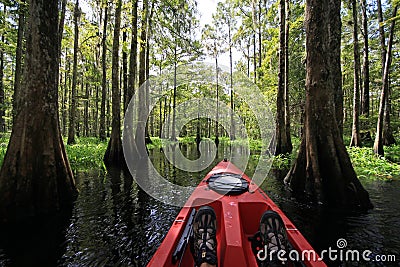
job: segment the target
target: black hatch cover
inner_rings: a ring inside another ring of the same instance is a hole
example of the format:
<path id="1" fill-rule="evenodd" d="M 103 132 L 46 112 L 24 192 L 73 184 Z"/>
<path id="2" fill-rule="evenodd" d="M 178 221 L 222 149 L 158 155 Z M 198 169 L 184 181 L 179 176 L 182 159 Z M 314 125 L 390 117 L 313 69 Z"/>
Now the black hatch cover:
<path id="1" fill-rule="evenodd" d="M 241 175 L 230 173 L 219 173 L 211 176 L 208 180 L 208 185 L 210 189 L 218 193 L 225 195 L 239 195 L 247 191 L 248 191 L 249 184 L 247 180 L 242 177 Z"/>

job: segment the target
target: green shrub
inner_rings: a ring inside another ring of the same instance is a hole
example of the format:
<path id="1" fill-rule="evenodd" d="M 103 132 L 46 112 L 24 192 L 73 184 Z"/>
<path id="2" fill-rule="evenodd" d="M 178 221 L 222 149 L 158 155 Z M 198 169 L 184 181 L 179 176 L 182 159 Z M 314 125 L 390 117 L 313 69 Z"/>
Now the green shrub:
<path id="1" fill-rule="evenodd" d="M 66 145 L 66 150 L 71 166 L 74 171 L 87 171 L 95 169 L 100 170 L 106 170 L 103 160 L 104 155 L 107 148 L 107 142 L 101 142 L 98 138 L 87 137 L 83 138 L 77 138 L 76 144 L 70 145 Z"/>
<path id="2" fill-rule="evenodd" d="M 351 160 L 354 168 L 359 177 L 362 178 L 376 179 L 389 180 L 396 178 L 400 178 L 400 164 L 392 162 L 383 157 L 374 154 L 373 149 L 369 147 L 364 147 L 360 148 L 356 147 L 348 147 L 347 149 L 350 155 Z M 398 157 L 400 149 L 399 145 L 398 147 L 393 146 L 394 147 L 385 147 L 385 152 L 387 156 L 397 153 L 397 159 Z"/>

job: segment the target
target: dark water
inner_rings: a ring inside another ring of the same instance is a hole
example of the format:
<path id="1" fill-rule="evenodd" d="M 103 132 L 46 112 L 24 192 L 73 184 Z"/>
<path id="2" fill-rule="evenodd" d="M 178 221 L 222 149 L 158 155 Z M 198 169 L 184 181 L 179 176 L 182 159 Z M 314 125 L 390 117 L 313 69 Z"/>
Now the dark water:
<path id="1" fill-rule="evenodd" d="M 0 266 L 145 266 L 161 242 L 178 212 L 179 208 L 167 205 L 155 200 L 139 189 L 131 177 L 118 170 L 110 170 L 106 176 L 96 172 L 76 175 L 77 183 L 80 193 L 72 212 L 16 225 L 0 227 Z M 400 266 L 400 204 L 399 200 L 400 182 L 362 181 L 369 192 L 375 208 L 367 213 L 359 214 L 349 214 L 294 200 L 277 177 L 279 173 L 271 172 L 262 187 L 295 224 L 315 248 L 320 251 L 329 247 L 336 248 L 336 241 L 340 238 L 346 238 L 348 248 L 362 250 L 368 249 L 377 254 L 388 254 L 396 256 L 396 262 L 379 264 L 347 263 L 341 266 Z M 151 150 L 150 156 L 154 165 L 164 177 L 178 184 L 187 184 L 196 185 L 213 166 L 211 166 L 199 173 L 187 173 L 171 166 L 159 150 Z M 185 146 L 180 148 L 188 158 L 196 159 L 196 149 L 192 146 Z M 248 164 L 246 172 L 251 173 L 258 161 L 253 157 Z M 223 158 L 224 154 L 220 149 L 215 163 Z M 241 148 L 235 148 L 240 153 Z"/>

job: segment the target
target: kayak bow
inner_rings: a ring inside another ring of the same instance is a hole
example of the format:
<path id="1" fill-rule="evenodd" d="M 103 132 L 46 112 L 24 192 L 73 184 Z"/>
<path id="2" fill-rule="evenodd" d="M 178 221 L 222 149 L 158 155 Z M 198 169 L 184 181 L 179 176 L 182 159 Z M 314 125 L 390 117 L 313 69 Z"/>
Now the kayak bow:
<path id="1" fill-rule="evenodd" d="M 310 255 L 302 261 L 288 264 L 292 266 L 327 267 L 323 261 L 318 261 L 319 256 L 295 226 L 266 194 L 256 185 L 239 169 L 229 161 L 222 161 L 213 168 L 199 184 L 179 213 L 162 243 L 150 261 L 147 267 L 194 266 L 194 262 L 188 245 L 181 244 L 187 241 L 187 221 L 190 221 L 193 215 L 193 207 L 197 208 L 204 205 L 209 205 L 214 209 L 217 216 L 217 248 L 218 266 L 240 267 L 251 266 L 257 266 L 256 258 L 253 252 L 250 240 L 258 230 L 261 216 L 267 210 L 272 210 L 277 212 L 285 223 L 288 239 L 292 249 L 297 251 L 296 255 Z M 180 260 L 177 260 L 176 252 L 183 248 L 179 256 Z"/>

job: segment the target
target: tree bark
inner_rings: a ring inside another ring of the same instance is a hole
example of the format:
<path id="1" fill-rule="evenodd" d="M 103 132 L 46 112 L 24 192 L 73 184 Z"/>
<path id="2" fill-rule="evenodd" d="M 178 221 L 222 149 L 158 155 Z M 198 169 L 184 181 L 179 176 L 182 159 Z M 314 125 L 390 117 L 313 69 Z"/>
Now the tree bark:
<path id="1" fill-rule="evenodd" d="M 20 87 L 21 81 L 22 71 L 23 41 L 25 29 L 25 16 L 26 10 L 25 1 L 21 1 L 19 6 L 18 13 L 19 14 L 18 21 L 17 41 L 16 50 L 16 54 L 15 63 L 16 61 L 15 69 L 14 84 L 13 107 L 13 118 L 18 113 L 20 104 L 22 103 L 18 103 L 18 99 L 23 97 L 19 95 L 21 92 Z"/>
<path id="2" fill-rule="evenodd" d="M 145 62 L 146 70 L 146 80 L 150 79 L 149 78 L 150 66 L 150 43 L 152 31 L 152 18 L 154 13 L 154 9 L 155 1 L 152 1 L 152 2 L 147 22 L 147 26 L 146 45 L 146 54 L 145 58 L 146 64 Z M 145 143 L 148 144 L 152 143 L 150 136 L 149 130 L 149 126 L 153 128 L 154 127 L 153 122 L 153 112 L 150 116 L 150 120 L 149 124 L 146 125 L 145 132 Z M 150 112 L 149 111 L 150 99 L 150 95 L 149 88 L 150 87 L 146 86 L 146 113 Z"/>
<path id="3" fill-rule="evenodd" d="M 24 99 L 19 99 L 21 104 L 20 111 L 16 115 L 8 147 L 0 173 L 0 221 L 12 221 L 31 216 L 55 212 L 63 208 L 70 207 L 77 193 L 73 176 L 60 134 L 59 122 L 57 106 L 58 96 L 57 80 L 58 56 L 58 0 L 31 0 L 29 7 L 28 29 L 26 47 L 25 70 L 21 87 L 25 94 Z"/>
<path id="4" fill-rule="evenodd" d="M 159 105 L 159 132 L 158 136 L 161 140 L 162 136 L 163 117 L 163 112 L 162 114 L 163 106 L 162 108 L 163 98 L 165 104 L 165 96 L 163 96 L 160 98 Z M 162 73 L 162 63 L 163 59 L 160 60 L 159 71 L 159 75 L 163 74 Z M 160 85 L 159 92 L 160 96 L 162 92 L 162 85 Z"/>
<path id="5" fill-rule="evenodd" d="M 123 102 L 124 114 L 126 111 L 127 107 L 127 103 L 129 104 L 128 100 L 127 102 L 128 80 L 128 57 L 127 53 L 123 48 L 122 65 L 123 87 Z M 125 29 L 123 32 L 123 46 L 125 46 L 125 44 L 127 41 L 127 34 Z"/>
<path id="6" fill-rule="evenodd" d="M 257 24 L 256 17 L 257 19 L 256 12 L 256 5 L 255 1 L 257 0 L 252 0 L 252 14 L 253 32 L 253 62 L 254 74 L 253 72 L 254 78 L 254 83 L 258 82 L 257 81 L 257 57 L 256 40 Z"/>
<path id="7" fill-rule="evenodd" d="M 61 3 L 61 12 L 59 21 L 58 26 L 58 57 L 60 60 L 59 64 L 61 65 L 62 43 L 64 28 L 66 9 L 67 0 L 62 0 Z M 62 135 L 66 135 L 66 111 L 65 113 L 66 106 L 67 90 L 68 92 L 67 81 L 67 75 L 68 71 L 66 71 L 64 75 L 64 85 L 60 88 L 62 93 L 61 108 L 62 133 Z M 62 80 L 62 75 L 60 75 L 60 68 L 58 68 L 57 78 L 59 75 L 60 77 L 60 84 Z M 65 64 L 68 65 L 67 60 L 65 60 Z M 67 59 L 67 52 L 65 56 Z"/>
<path id="8" fill-rule="evenodd" d="M 106 108 L 107 86 L 107 61 L 106 63 L 107 57 L 107 34 L 108 12 L 108 6 L 105 6 L 104 11 L 103 31 L 102 42 L 102 95 L 101 97 L 100 116 L 99 137 L 101 141 L 105 141 L 106 139 Z"/>
<path id="9" fill-rule="evenodd" d="M 138 19 L 138 0 L 132 0 L 132 32 L 131 39 L 129 69 L 128 84 L 127 93 L 125 101 L 125 106 L 127 109 L 132 98 L 135 93 L 136 80 L 137 70 L 137 55 L 138 33 L 138 27 L 137 23 Z M 131 138 L 130 142 L 126 142 L 132 147 L 128 150 L 137 152 L 135 140 L 133 135 L 129 135 L 123 138 Z M 125 120 L 133 123 L 134 118 L 127 118 L 126 116 Z M 127 123 L 124 127 L 128 127 L 132 124 Z M 128 112 L 127 115 L 133 115 L 133 112 Z"/>
<path id="10" fill-rule="evenodd" d="M 284 94 L 285 102 L 285 129 L 287 137 L 287 142 L 291 153 L 293 147 L 292 146 L 290 128 L 290 119 L 289 90 L 290 86 L 289 81 L 289 44 L 290 20 L 289 22 L 290 16 L 290 2 L 289 0 L 285 0 L 285 46 L 284 50 L 285 62 L 285 90 Z"/>
<path id="11" fill-rule="evenodd" d="M 137 28 L 138 12 L 137 10 L 138 6 L 138 0 L 133 0 L 132 3 L 132 31 L 131 42 L 130 55 L 129 70 L 128 85 L 126 101 L 125 106 L 128 107 L 129 103 L 131 100 L 135 92 L 135 88 L 137 69 L 137 34 L 138 26 Z"/>
<path id="12" fill-rule="evenodd" d="M 331 82 L 335 77 L 330 77 L 330 57 L 326 56 L 330 50 L 329 39 L 329 20 L 330 6 L 328 0 L 306 0 L 306 16 L 305 20 L 306 32 L 306 99 L 304 132 L 297 159 L 286 177 L 285 181 L 295 192 L 308 193 L 318 201 L 329 205 L 342 207 L 367 209 L 372 207 L 368 194 L 362 186 L 356 175 L 341 137 L 336 120 L 335 107 L 335 91 Z M 340 6 L 340 1 L 336 1 L 336 5 Z"/>
<path id="13" fill-rule="evenodd" d="M 169 106 L 169 103 L 167 101 L 169 97 L 168 96 L 164 96 L 164 105 L 163 120 L 167 126 L 168 128 L 169 122 L 167 120 L 168 109 L 167 102 Z M 167 134 L 165 134 L 165 127 L 164 129 L 164 133 L 161 133 L 162 137 L 160 138 L 166 138 L 164 137 L 169 135 Z"/>
<path id="14" fill-rule="evenodd" d="M 378 26 L 380 35 L 381 55 L 381 74 L 383 78 L 384 73 L 386 57 L 386 50 L 385 37 L 385 33 L 383 23 L 383 14 L 382 9 L 381 0 L 377 0 L 378 21 Z"/>
<path id="15" fill-rule="evenodd" d="M 390 127 L 390 91 L 387 87 L 387 90 L 385 102 L 384 112 L 383 135 L 383 144 L 386 145 L 394 144 L 395 140 L 392 131 Z M 378 19 L 380 36 L 381 52 L 381 66 L 382 84 L 383 84 L 385 68 L 386 54 L 387 52 L 385 42 L 385 33 L 383 23 L 383 14 L 381 4 L 381 0 L 377 0 L 378 14 Z M 383 146 L 382 149 L 383 152 Z"/>
<path id="16" fill-rule="evenodd" d="M 384 119 L 383 128 L 383 145 L 389 146 L 392 145 L 396 144 L 396 140 L 395 140 L 391 126 L 390 118 L 391 108 L 391 89 L 388 85 L 387 91 L 387 95 L 385 101 Z M 387 84 L 389 83 L 387 80 Z"/>
<path id="17" fill-rule="evenodd" d="M 88 137 L 90 135 L 89 130 L 89 108 L 90 104 L 89 97 L 89 84 L 88 81 L 85 85 L 85 91 L 84 108 L 84 123 L 83 121 L 84 127 L 84 131 L 83 135 L 86 137 Z M 82 83 L 83 85 L 83 81 L 82 79 Z"/>
<path id="18" fill-rule="evenodd" d="M 176 120 L 176 109 L 175 111 L 176 105 L 177 85 L 177 38 L 175 34 L 174 41 L 174 78 L 173 97 L 173 102 L 172 113 L 173 111 L 172 118 L 171 136 L 170 140 L 173 141 L 177 141 L 175 130 Z M 176 11 L 174 11 L 174 21 L 175 27 L 179 34 L 179 25 L 177 19 Z"/>
<path id="19" fill-rule="evenodd" d="M 77 67 L 78 45 L 79 39 L 79 28 L 78 23 L 80 15 L 79 4 L 79 0 L 76 0 L 75 4 L 74 15 L 74 41 L 73 64 L 73 70 L 71 94 L 71 103 L 69 117 L 69 122 L 68 137 L 67 144 L 74 144 L 75 142 L 76 114 L 76 101 L 77 71 L 78 65 Z"/>
<path id="20" fill-rule="evenodd" d="M 334 0 L 330 0 L 329 3 L 330 7 L 329 16 L 329 40 L 330 54 L 329 52 L 331 69 L 330 70 L 332 73 L 331 77 L 333 78 L 331 81 L 333 86 L 334 92 L 334 97 L 336 120 L 339 129 L 340 137 L 343 138 L 343 122 L 344 118 L 343 107 L 343 96 L 342 81 L 341 60 L 340 56 L 341 52 L 341 29 L 342 25 L 340 12 L 341 8 L 340 1 Z"/>
<path id="21" fill-rule="evenodd" d="M 352 0 L 353 27 L 353 36 L 354 58 L 354 83 L 353 106 L 353 116 L 352 131 L 352 135 L 351 139 L 350 146 L 357 146 L 355 147 L 361 146 L 360 127 L 359 123 L 360 105 L 360 79 L 359 75 L 360 71 L 360 57 L 359 53 L 358 30 L 358 17 L 356 0 Z"/>
<path id="22" fill-rule="evenodd" d="M 231 20 L 232 19 L 228 18 L 228 34 L 229 50 L 230 70 L 230 106 L 231 110 L 230 111 L 230 120 L 231 124 L 230 129 L 230 137 L 231 141 L 236 139 L 235 135 L 235 131 L 234 110 L 234 98 L 233 77 L 233 67 L 232 42 L 232 37 Z M 199 136 L 200 136 L 199 131 L 197 131 L 198 135 Z M 197 123 L 197 127 L 199 127 L 199 123 Z"/>
<path id="23" fill-rule="evenodd" d="M 70 62 L 66 59 L 68 59 L 68 55 L 67 50 L 66 48 L 66 55 L 65 53 L 66 63 L 66 70 L 64 78 L 65 79 L 64 84 L 64 93 L 62 105 L 62 134 L 65 135 L 66 135 L 67 131 L 67 108 L 66 106 L 68 102 L 68 95 L 70 82 L 70 78 L 68 74 L 70 71 Z"/>
<path id="24" fill-rule="evenodd" d="M 109 137 L 110 137 L 110 129 L 111 125 L 110 120 L 110 101 L 111 103 L 110 98 L 109 96 L 111 95 L 110 90 L 111 87 L 108 80 L 107 83 L 107 87 L 106 85 L 107 90 L 106 97 L 107 95 L 106 104 L 106 136 Z"/>
<path id="25" fill-rule="evenodd" d="M 145 143 L 146 129 L 146 117 L 147 113 L 146 102 L 146 96 L 147 84 L 145 84 L 146 80 L 146 46 L 147 34 L 148 8 L 148 0 L 143 0 L 142 4 L 143 8 L 142 7 L 141 29 L 139 57 L 139 83 L 138 100 L 139 108 L 138 112 L 139 120 L 135 137 L 136 146 L 140 155 L 144 155 L 147 149 L 143 144 Z"/>
<path id="26" fill-rule="evenodd" d="M 391 23 L 391 27 L 389 36 L 387 49 L 385 62 L 385 66 L 383 74 L 382 85 L 381 95 L 379 108 L 379 112 L 377 126 L 376 135 L 373 148 L 375 153 L 384 156 L 384 152 L 383 145 L 384 142 L 383 137 L 384 115 L 385 111 L 385 103 L 388 93 L 388 81 L 390 69 L 391 61 L 391 54 L 393 42 L 395 23 L 396 19 L 393 19 Z M 398 7 L 396 5 L 393 11 L 393 18 L 396 16 Z"/>
<path id="27" fill-rule="evenodd" d="M 104 156 L 104 163 L 111 165 L 124 165 L 125 162 L 122 149 L 121 130 L 120 107 L 121 98 L 119 84 L 119 38 L 120 34 L 121 14 L 122 0 L 118 0 L 115 13 L 114 34 L 113 38 L 112 55 L 112 125 L 111 136 L 108 145 L 107 149 Z"/>
<path id="28" fill-rule="evenodd" d="M 60 59 L 60 63 L 58 64 L 61 64 L 61 57 L 62 47 L 62 43 L 64 28 L 64 23 L 65 19 L 66 9 L 67 0 L 62 0 L 61 3 L 61 12 L 59 21 L 58 26 L 58 58 Z M 60 74 L 59 73 L 59 67 L 58 69 L 57 78 Z M 61 77 L 60 80 L 61 82 Z"/>
<path id="29" fill-rule="evenodd" d="M 280 9 L 280 31 L 279 38 L 280 36 L 279 55 L 279 62 L 278 85 L 277 99 L 276 106 L 277 112 L 276 116 L 275 149 L 275 155 L 290 153 L 292 149 L 290 139 L 288 139 L 289 134 L 286 131 L 285 112 L 286 109 L 285 104 L 285 73 L 286 69 L 285 64 L 286 63 L 285 56 L 285 30 L 286 26 L 285 13 L 285 0 L 280 0 L 279 11 Z"/>
<path id="30" fill-rule="evenodd" d="M 363 90 L 362 99 L 361 104 L 362 102 L 361 114 L 362 114 L 367 117 L 369 116 L 369 105 L 370 107 L 369 98 L 369 85 L 370 81 L 369 68 L 369 46 L 368 25 L 367 8 L 367 4 L 366 0 L 362 0 L 361 2 L 362 12 L 362 24 L 364 41 L 363 64 L 363 73 L 364 77 L 363 82 Z"/>
<path id="31" fill-rule="evenodd" d="M 95 87 L 95 104 L 94 117 L 93 115 L 94 119 L 93 133 L 94 137 L 98 137 L 98 123 L 99 105 L 98 103 L 99 99 L 99 87 L 97 84 Z"/>
<path id="32" fill-rule="evenodd" d="M 384 82 L 383 80 L 383 84 L 386 84 L 387 89 L 386 87 L 387 92 L 385 100 L 384 116 L 383 131 L 383 145 L 391 145 L 396 144 L 396 140 L 395 140 L 391 126 L 390 120 L 391 104 L 391 90 L 389 87 L 389 75 Z M 389 34 L 392 34 L 393 28 L 391 28 L 391 33 Z M 391 62 L 389 62 L 389 67 L 390 69 Z M 391 60 L 391 55 L 389 57 Z M 397 8 L 396 6 L 396 10 L 397 12 Z M 390 72 L 390 70 L 387 71 Z"/>
<path id="33" fill-rule="evenodd" d="M 219 118 L 219 75 L 218 60 L 218 56 L 216 53 L 215 57 L 216 71 L 216 112 L 215 131 L 215 143 L 218 148 L 219 142 L 219 130 L 218 126 Z"/>
<path id="34" fill-rule="evenodd" d="M 4 78 L 4 53 L 3 49 L 0 49 L 0 132 L 5 132 L 5 120 L 4 115 L 5 117 L 4 99 L 4 95 L 5 93 L 3 80 Z M 4 35 L 2 35 L 1 38 L 1 42 L 4 43 Z M 6 5 L 4 5 L 4 10 L 6 10 Z"/>

